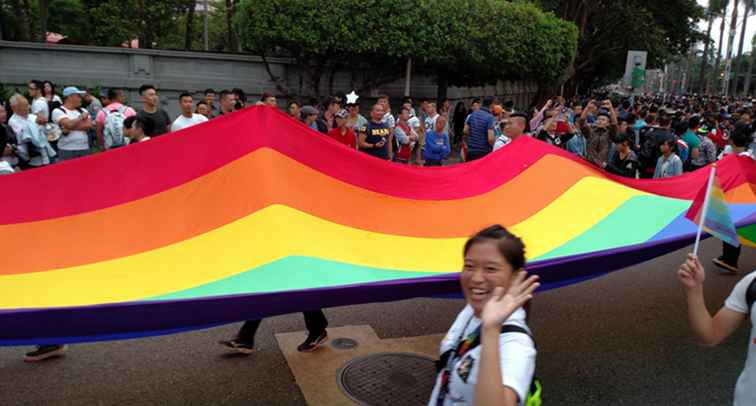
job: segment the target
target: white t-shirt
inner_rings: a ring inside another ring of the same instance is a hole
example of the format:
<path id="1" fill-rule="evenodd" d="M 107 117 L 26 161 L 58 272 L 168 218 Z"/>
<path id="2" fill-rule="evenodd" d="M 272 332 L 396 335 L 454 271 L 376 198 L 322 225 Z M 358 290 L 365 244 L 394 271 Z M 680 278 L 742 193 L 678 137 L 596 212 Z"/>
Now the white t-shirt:
<path id="1" fill-rule="evenodd" d="M 750 284 L 756 277 L 756 271 L 753 271 L 741 279 L 736 285 L 730 295 L 725 302 L 725 307 L 736 312 L 744 314 L 750 314 L 750 319 L 752 327 L 748 343 L 747 356 L 745 366 L 738 379 L 735 387 L 734 402 L 734 406 L 751 406 L 756 405 L 756 330 L 753 326 L 756 325 L 756 305 L 749 309 L 747 308 L 746 295 L 747 290 Z"/>
<path id="2" fill-rule="evenodd" d="M 172 123 L 171 128 L 171 132 L 173 132 L 199 124 L 209 120 L 203 115 L 199 114 L 193 114 L 191 118 L 187 118 L 182 114 Z"/>
<path id="3" fill-rule="evenodd" d="M 391 130 L 395 127 L 396 121 L 395 119 L 390 112 L 386 112 L 388 113 L 385 113 L 382 119 L 382 123 L 386 124 Z"/>
<path id="4" fill-rule="evenodd" d="M 31 113 L 40 116 L 47 118 L 49 117 L 49 112 L 47 100 L 43 96 L 35 99 L 32 103 L 31 108 Z"/>
<path id="5" fill-rule="evenodd" d="M 58 142 L 58 148 L 62 150 L 72 151 L 89 150 L 89 141 L 87 133 L 85 131 L 75 130 L 61 136 Z M 76 120 L 82 115 L 81 111 L 87 112 L 83 109 L 79 110 L 69 110 L 62 106 L 53 110 L 52 116 L 53 122 L 62 127 L 61 120 L 65 118 Z"/>
<path id="6" fill-rule="evenodd" d="M 500 349 L 500 360 L 503 384 L 515 391 L 519 399 L 519 405 L 523 405 L 528 394 L 535 369 L 536 351 L 534 343 L 528 335 L 518 332 L 501 333 L 499 341 Z M 475 386 L 480 363 L 481 345 L 465 353 L 462 358 L 455 361 L 449 384 L 449 391 L 444 400 L 444 406 L 474 405 Z M 480 325 L 480 319 L 475 317 L 472 307 L 467 305 L 459 314 L 440 346 L 441 354 L 451 349 L 456 349 L 461 335 L 463 340 Z M 526 313 L 521 307 L 512 314 L 505 324 L 513 324 L 529 330 L 525 322 Z M 438 375 L 428 406 L 436 406 L 438 396 L 441 386 L 441 374 Z"/>

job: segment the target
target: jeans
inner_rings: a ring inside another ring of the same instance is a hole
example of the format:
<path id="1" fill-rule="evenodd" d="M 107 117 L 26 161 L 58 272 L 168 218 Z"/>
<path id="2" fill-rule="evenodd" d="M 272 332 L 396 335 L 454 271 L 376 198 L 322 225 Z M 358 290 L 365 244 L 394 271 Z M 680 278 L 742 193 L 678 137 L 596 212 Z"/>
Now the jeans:
<path id="1" fill-rule="evenodd" d="M 327 319 L 321 309 L 313 311 L 307 311 L 303 312 L 306 327 L 310 335 L 316 336 L 323 332 L 328 325 Z M 241 342 L 250 344 L 254 343 L 256 333 L 262 321 L 262 319 L 246 321 L 242 326 L 237 336 L 237 340 Z"/>
<path id="2" fill-rule="evenodd" d="M 443 162 L 440 160 L 426 159 L 425 162 L 424 166 L 428 167 L 433 166 L 443 166 Z"/>
<path id="3" fill-rule="evenodd" d="M 58 161 L 62 161 L 74 159 L 87 156 L 91 154 L 90 150 L 66 150 L 60 149 L 58 152 Z"/>

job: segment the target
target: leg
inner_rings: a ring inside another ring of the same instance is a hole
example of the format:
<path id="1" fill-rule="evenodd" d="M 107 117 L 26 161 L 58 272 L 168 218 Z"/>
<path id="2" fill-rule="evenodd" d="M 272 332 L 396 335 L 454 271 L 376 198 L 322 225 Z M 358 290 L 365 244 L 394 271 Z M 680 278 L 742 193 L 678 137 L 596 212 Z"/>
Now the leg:
<path id="1" fill-rule="evenodd" d="M 319 310 L 303 312 L 306 327 L 308 331 L 308 335 L 305 341 L 298 346 L 297 350 L 301 352 L 311 352 L 317 350 L 321 344 L 327 340 L 327 333 L 326 328 L 328 324 L 327 320 L 323 312 L 319 308 Z"/>
<path id="2" fill-rule="evenodd" d="M 737 268 L 740 254 L 741 252 L 741 246 L 734 246 L 723 242 L 723 247 L 722 260 L 726 263 L 732 266 Z"/>
<path id="3" fill-rule="evenodd" d="M 254 350 L 254 341 L 256 333 L 262 321 L 263 320 L 260 319 L 256 320 L 249 320 L 244 323 L 238 333 L 236 338 L 232 340 L 227 340 L 219 341 L 219 344 L 231 351 L 246 354 L 251 354 Z"/>
<path id="4" fill-rule="evenodd" d="M 322 310 L 318 309 L 313 311 L 307 311 L 303 312 L 306 327 L 310 335 L 319 335 L 324 332 L 328 325 L 328 322 Z"/>
<path id="5" fill-rule="evenodd" d="M 247 344 L 254 344 L 255 336 L 258 329 L 262 321 L 261 318 L 257 320 L 250 320 L 245 322 L 242 326 L 237 335 L 236 341 Z"/>
<path id="6" fill-rule="evenodd" d="M 734 273 L 738 273 L 738 262 L 741 250 L 740 246 L 736 247 L 725 242 L 723 242 L 723 247 L 721 256 L 711 261 L 718 267 Z"/>

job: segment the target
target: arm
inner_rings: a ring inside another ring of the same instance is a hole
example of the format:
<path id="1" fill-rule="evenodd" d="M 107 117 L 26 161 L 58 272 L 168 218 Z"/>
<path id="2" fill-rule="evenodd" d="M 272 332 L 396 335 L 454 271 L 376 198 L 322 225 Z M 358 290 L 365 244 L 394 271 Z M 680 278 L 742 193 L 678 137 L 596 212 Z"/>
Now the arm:
<path id="1" fill-rule="evenodd" d="M 703 288 L 705 273 L 700 261 L 693 254 L 689 254 L 686 262 L 682 264 L 677 273 L 680 281 L 686 291 L 686 300 L 688 308 L 688 318 L 690 326 L 700 343 L 706 346 L 716 346 L 731 334 L 746 319 L 745 315 L 725 307 L 721 308 L 712 318 L 704 300 Z"/>
<path id="2" fill-rule="evenodd" d="M 366 140 L 367 136 L 366 133 L 361 131 L 359 134 L 358 145 L 360 149 L 371 149 L 375 147 L 375 145 L 367 142 Z"/>
<path id="3" fill-rule="evenodd" d="M 526 279 L 527 274 L 523 271 L 518 271 L 510 285 L 509 290 L 505 293 L 503 288 L 497 287 L 494 291 L 492 297 L 485 305 L 481 315 L 481 349 L 480 362 L 475 389 L 475 405 L 481 406 L 496 405 L 514 406 L 518 404 L 518 394 L 511 388 L 503 385 L 503 378 L 501 364 L 500 344 L 499 340 L 502 323 L 516 310 L 532 298 L 534 290 L 539 286 L 537 276 L 532 276 Z"/>
<path id="4" fill-rule="evenodd" d="M 62 129 L 66 132 L 77 130 L 80 122 L 82 121 L 83 115 L 76 119 L 71 119 L 64 115 L 57 122 Z"/>
<path id="5" fill-rule="evenodd" d="M 401 127 L 397 126 L 394 129 L 394 133 L 397 140 L 401 145 L 405 145 L 410 143 L 410 139 L 409 137 L 404 131 Z"/>
<path id="6" fill-rule="evenodd" d="M 496 138 L 495 135 L 493 128 L 489 128 L 487 131 L 487 136 L 489 145 L 493 146 L 495 143 Z"/>
<path id="7" fill-rule="evenodd" d="M 699 158 L 700 154 L 700 148 L 691 148 L 690 151 L 690 157 L 691 159 L 695 159 Z"/>
<path id="8" fill-rule="evenodd" d="M 99 146 L 104 147 L 105 143 L 104 142 L 104 121 L 102 122 L 97 122 L 96 125 L 96 133 L 97 141 Z"/>
<path id="9" fill-rule="evenodd" d="M 394 136 L 393 132 L 390 132 L 387 140 L 388 144 L 388 155 L 389 159 L 393 159 L 394 151 L 393 152 L 394 142 Z"/>
<path id="10" fill-rule="evenodd" d="M 93 127 L 93 123 L 91 117 L 86 113 L 87 114 L 85 118 L 79 120 L 78 124 L 75 129 L 82 131 L 86 131 L 92 128 Z"/>
<path id="11" fill-rule="evenodd" d="M 165 133 L 167 133 L 171 132 L 172 121 L 168 115 L 164 110 L 161 110 L 167 124 L 166 125 L 166 129 Z"/>
<path id="12" fill-rule="evenodd" d="M 541 122 L 543 118 L 545 111 L 551 107 L 553 101 L 549 100 L 548 100 L 536 115 L 536 116 L 532 118 L 529 124 L 530 125 L 530 129 L 536 129 Z"/>
<path id="13" fill-rule="evenodd" d="M 682 162 L 680 159 L 676 159 L 674 162 L 673 175 L 671 176 L 678 176 L 682 174 L 683 173 L 683 169 Z"/>

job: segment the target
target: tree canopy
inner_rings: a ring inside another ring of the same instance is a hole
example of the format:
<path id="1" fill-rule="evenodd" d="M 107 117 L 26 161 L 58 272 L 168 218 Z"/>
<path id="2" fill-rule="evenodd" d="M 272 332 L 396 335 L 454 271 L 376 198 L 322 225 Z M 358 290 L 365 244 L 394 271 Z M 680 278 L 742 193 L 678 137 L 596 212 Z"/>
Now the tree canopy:
<path id="1" fill-rule="evenodd" d="M 693 43 L 703 40 L 705 35 L 698 31 L 696 23 L 704 17 L 704 9 L 694 0 L 678 0 L 656 1 L 631 0 L 540 0 L 538 2 L 544 9 L 552 11 L 565 20 L 575 22 L 579 31 L 579 43 L 574 65 L 570 69 L 570 75 L 572 90 L 589 88 L 596 85 L 619 79 L 623 74 L 628 50 L 644 50 L 648 52 L 647 68 L 658 68 L 671 58 L 685 54 Z"/>
<path id="2" fill-rule="evenodd" d="M 530 79 L 552 83 L 558 81 L 574 57 L 577 45 L 577 30 L 574 24 L 563 21 L 551 13 L 545 13 L 532 3 L 514 3 L 502 0 L 422 0 L 414 2 L 403 0 L 333 0 L 326 2 L 315 0 L 242 0 L 236 17 L 242 43 L 246 50 L 268 56 L 288 56 L 294 58 L 304 69 L 309 92 L 318 95 L 320 77 L 330 69 L 345 67 L 370 72 L 367 87 L 401 77 L 407 58 L 411 58 L 418 71 L 437 76 L 450 84 L 473 85 L 493 83 L 498 79 Z"/>

